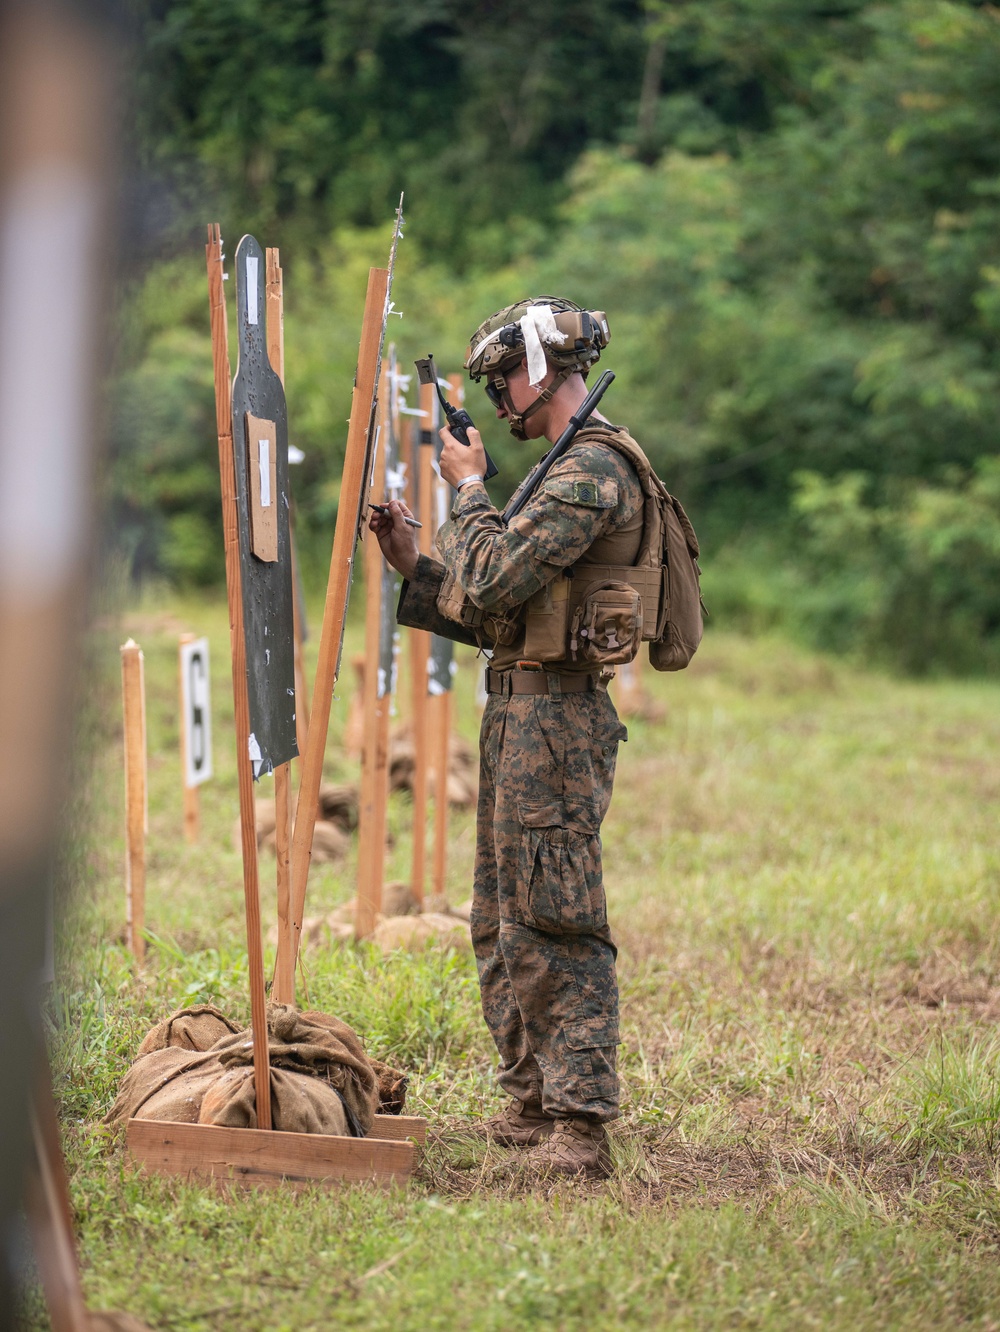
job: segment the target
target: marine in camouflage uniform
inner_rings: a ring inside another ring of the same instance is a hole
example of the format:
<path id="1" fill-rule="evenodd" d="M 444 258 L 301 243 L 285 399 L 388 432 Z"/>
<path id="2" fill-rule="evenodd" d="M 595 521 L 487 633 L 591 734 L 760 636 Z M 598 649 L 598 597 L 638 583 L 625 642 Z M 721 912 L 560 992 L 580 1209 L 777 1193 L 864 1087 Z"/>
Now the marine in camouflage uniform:
<path id="1" fill-rule="evenodd" d="M 485 1017 L 500 1056 L 499 1084 L 518 1102 L 528 1128 L 570 1120 L 601 1125 L 619 1115 L 619 1085 L 616 1070 L 619 1016 L 615 945 L 609 928 L 603 880 L 600 828 L 610 803 L 619 742 L 628 737 L 596 668 L 571 659 L 545 662 L 544 675 L 528 682 L 523 665 L 525 634 L 522 624 L 508 644 L 494 648 L 480 742 L 481 764 L 476 860 L 471 925 Z M 462 486 L 437 540 L 441 562 L 421 555 L 404 588 L 397 614 L 400 623 L 454 636 L 455 625 L 439 614 L 438 597 L 447 572 L 481 609 L 514 620 L 529 598 L 578 561 L 631 564 L 642 534 L 643 493 L 635 471 L 626 459 L 594 437 L 611 428 L 604 422 L 598 430 L 581 430 L 568 453 L 554 465 L 523 510 L 506 527 L 481 482 Z M 523 1146 L 546 1135 L 528 1131 L 508 1140 Z M 540 685 L 544 692 L 520 693 L 520 684 Z"/>
<path id="2" fill-rule="evenodd" d="M 599 831 L 610 804 L 618 746 L 627 735 L 604 686 L 576 692 L 553 687 L 553 681 L 576 675 L 593 680 L 592 670 L 568 659 L 548 664 L 548 695 L 490 693 L 483 718 L 472 929 L 485 1015 L 501 1058 L 500 1085 L 515 1098 L 553 1117 L 586 1116 L 607 1122 L 619 1113 L 615 1056 L 619 1037 L 615 947 L 607 921 Z M 436 540 L 443 564 L 423 556 L 399 606 L 400 622 L 447 629 L 438 619 L 437 598 L 447 565 L 476 604 L 488 611 L 512 611 L 602 540 L 614 536 L 630 553 L 617 564 L 634 558 L 641 533 L 643 496 L 636 474 L 624 458 L 583 435 L 552 470 L 525 509 L 505 529 L 483 486 L 464 486 Z M 491 673 L 507 679 L 523 655 L 524 632 L 510 645 L 495 649 Z"/>

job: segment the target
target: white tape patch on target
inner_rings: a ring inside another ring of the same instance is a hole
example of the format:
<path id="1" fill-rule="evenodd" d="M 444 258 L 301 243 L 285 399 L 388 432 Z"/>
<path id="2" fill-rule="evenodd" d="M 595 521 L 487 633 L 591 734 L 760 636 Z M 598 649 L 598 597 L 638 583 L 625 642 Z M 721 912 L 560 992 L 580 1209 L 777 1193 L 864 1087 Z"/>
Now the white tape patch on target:
<path id="1" fill-rule="evenodd" d="M 206 637 L 180 645 L 182 713 L 181 723 L 184 733 L 185 783 L 189 788 L 199 785 L 213 775 L 212 758 L 209 675 L 209 645 Z"/>

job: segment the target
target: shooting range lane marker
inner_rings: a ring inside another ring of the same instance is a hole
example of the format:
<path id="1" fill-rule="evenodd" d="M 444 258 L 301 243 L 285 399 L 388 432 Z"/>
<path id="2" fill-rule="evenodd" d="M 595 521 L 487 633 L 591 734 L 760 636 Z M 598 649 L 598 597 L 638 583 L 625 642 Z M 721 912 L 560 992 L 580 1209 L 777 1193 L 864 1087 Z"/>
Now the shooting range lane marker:
<path id="1" fill-rule="evenodd" d="M 198 786 L 212 775 L 211 730 L 210 714 L 208 640 L 185 632 L 179 637 L 178 666 L 180 706 L 180 749 L 183 799 L 183 824 L 185 841 L 190 844 L 197 842 L 200 831 L 200 804 Z"/>
<path id="2" fill-rule="evenodd" d="M 128 946 L 138 962 L 143 961 L 145 950 L 144 938 L 146 862 L 145 840 L 148 829 L 146 730 L 144 677 L 144 660 L 141 648 L 130 638 L 120 649 L 122 677 L 124 727 L 124 759 L 126 806 L 126 931 Z"/>
<path id="3" fill-rule="evenodd" d="M 294 967 L 292 959 L 291 914 L 291 842 L 292 808 L 291 765 L 289 761 L 274 768 L 277 943 L 275 966 L 272 982 L 272 996 L 278 1003 L 295 1004 Z M 265 250 L 266 268 L 266 302 L 265 307 L 267 354 L 272 368 L 284 387 L 283 277 L 278 249 L 269 247 Z M 305 729 L 299 725 L 299 710 L 305 701 L 300 695 L 301 645 L 298 640 L 297 615 L 298 589 L 295 584 L 294 546 L 291 546 L 293 577 L 293 629 L 295 649 L 296 734 L 300 747 L 305 741 Z M 289 538 L 291 544 L 291 514 L 289 510 Z"/>
<path id="4" fill-rule="evenodd" d="M 206 246 L 224 540 L 233 681 L 236 762 L 238 777 L 245 913 L 252 1023 L 255 1096 L 258 1127 L 267 1130 L 272 1128 L 268 1040 L 260 911 L 256 821 L 253 776 L 249 760 L 250 718 L 247 682 L 235 467 L 232 427 L 232 400 L 220 230 L 217 223 L 209 226 L 209 238 Z"/>
<path id="5" fill-rule="evenodd" d="M 298 955 L 322 771 L 332 700 L 338 674 L 354 554 L 369 472 L 368 455 L 389 289 L 389 269 L 370 269 L 358 359 L 326 597 L 310 721 L 296 809 L 291 858 L 292 961 L 294 965 Z"/>

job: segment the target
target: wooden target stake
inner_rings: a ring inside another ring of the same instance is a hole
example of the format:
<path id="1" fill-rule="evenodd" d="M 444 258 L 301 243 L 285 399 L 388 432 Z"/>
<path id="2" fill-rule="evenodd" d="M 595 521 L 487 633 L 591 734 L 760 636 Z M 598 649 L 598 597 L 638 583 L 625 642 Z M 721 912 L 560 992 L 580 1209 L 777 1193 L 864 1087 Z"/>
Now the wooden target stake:
<path id="1" fill-rule="evenodd" d="M 294 1004 L 294 973 L 292 964 L 290 899 L 291 895 L 290 859 L 292 814 L 291 763 L 283 763 L 274 768 L 275 818 L 275 844 L 277 867 L 277 914 L 278 936 L 276 963 L 272 989 L 273 998 L 279 1003 Z M 266 262 L 266 329 L 268 357 L 272 367 L 284 386 L 283 283 L 277 248 L 267 248 L 265 252 Z M 300 699 L 298 669 L 296 675 L 296 728 L 297 742 L 303 734 L 299 722 Z M 293 622 L 297 625 L 297 587 L 293 585 Z M 296 663 L 300 660 L 301 646 L 295 633 Z"/>
<path id="2" fill-rule="evenodd" d="M 355 929 L 356 938 L 365 938 L 373 931 L 377 914 L 381 911 L 384 876 L 388 794 L 389 755 L 390 683 L 380 679 L 380 666 L 383 558 L 377 540 L 369 533 L 365 533 L 364 562 L 366 587 L 365 666 L 363 681 L 363 740 L 359 810 L 359 850 Z M 372 490 L 380 499 L 384 495 L 389 431 L 390 393 L 382 393 L 380 405 L 380 444 L 373 471 Z M 382 362 L 383 379 L 387 378 L 387 364 Z"/>
<path id="3" fill-rule="evenodd" d="M 184 715 L 183 653 L 179 653 L 179 689 L 181 726 L 180 727 L 180 749 L 183 801 L 183 824 L 185 841 L 189 844 L 197 843 L 200 831 L 200 807 L 199 786 L 188 786 L 187 775 L 188 758 L 187 747 L 187 730 Z M 196 635 L 192 633 L 182 633 L 178 642 L 181 648 L 186 644 L 196 641 Z"/>
<path id="4" fill-rule="evenodd" d="M 429 731 L 428 700 L 428 660 L 432 637 L 427 631 L 411 629 L 409 637 L 411 664 L 412 708 L 412 728 L 414 748 L 411 881 L 413 895 L 422 907 L 425 897 L 426 861 L 426 828 L 430 759 L 428 747 Z M 412 448 L 414 512 L 423 526 L 417 535 L 421 554 L 430 556 L 433 544 L 433 485 L 435 477 L 432 467 L 437 401 L 434 385 L 421 385 L 419 395 L 420 419 L 418 440 Z"/>
<path id="5" fill-rule="evenodd" d="M 296 706 L 296 736 L 300 767 L 305 751 L 309 720 L 308 687 L 304 657 L 302 615 L 300 605 L 300 580 L 291 510 L 289 516 L 289 533 L 293 580 L 293 636 Z M 284 383 L 283 369 L 280 375 Z"/>
<path id="6" fill-rule="evenodd" d="M 220 230 L 218 224 L 209 224 L 206 253 L 208 275 L 227 588 L 230 628 L 245 908 L 252 1023 L 255 1092 L 258 1128 L 272 1128 L 268 1040 L 260 910 L 255 802 L 249 750 L 250 729 L 238 530 L 235 466 L 232 435 L 231 380 Z"/>
<path id="7" fill-rule="evenodd" d="M 384 327 L 390 270 L 372 268 L 369 276 L 347 441 L 308 732 L 296 809 L 291 858 L 292 965 L 293 973 L 299 947 L 324 756 L 334 689 L 338 676 L 349 588 L 353 567 L 359 517 L 367 487 L 368 442 Z"/>
<path id="8" fill-rule="evenodd" d="M 131 638 L 120 648 L 122 673 L 126 806 L 126 930 L 128 946 L 138 961 L 143 961 L 145 951 L 144 930 L 146 863 L 145 841 L 148 830 L 146 731 L 143 652 Z"/>
<path id="9" fill-rule="evenodd" d="M 454 721 L 453 690 L 449 687 L 429 699 L 432 761 L 434 769 L 434 844 L 432 868 L 432 885 L 434 894 L 439 897 L 446 896 L 448 831 L 449 823 L 448 782 L 451 737 Z M 451 493 L 450 488 L 442 478 L 434 474 L 435 498 L 433 521 L 435 536 L 440 522 L 447 514 Z M 455 374 L 448 376 L 448 400 L 455 406 L 461 406 L 464 398 L 462 376 Z"/>

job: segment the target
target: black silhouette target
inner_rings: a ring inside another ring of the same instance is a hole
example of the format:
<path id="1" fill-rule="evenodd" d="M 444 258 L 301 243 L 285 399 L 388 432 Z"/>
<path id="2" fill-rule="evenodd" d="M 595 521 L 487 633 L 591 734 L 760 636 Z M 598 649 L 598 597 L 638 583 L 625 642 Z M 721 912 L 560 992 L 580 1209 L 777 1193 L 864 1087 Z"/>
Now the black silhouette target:
<path id="1" fill-rule="evenodd" d="M 250 752 L 255 778 L 296 756 L 292 562 L 290 541 L 287 417 L 284 389 L 267 356 L 265 313 L 266 283 L 265 255 L 254 237 L 244 236 L 237 249 L 235 262 L 239 360 L 231 397 L 244 629 L 251 734 Z"/>

